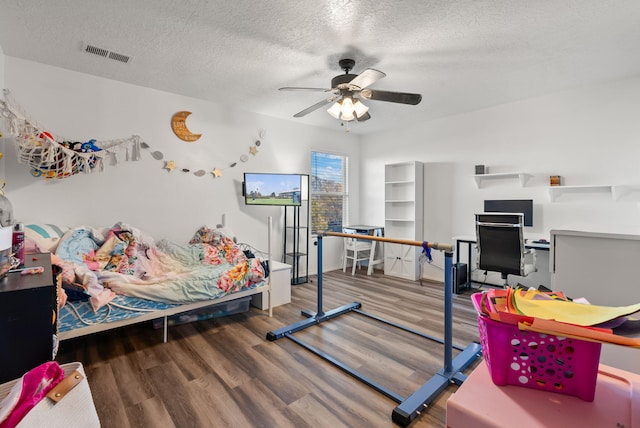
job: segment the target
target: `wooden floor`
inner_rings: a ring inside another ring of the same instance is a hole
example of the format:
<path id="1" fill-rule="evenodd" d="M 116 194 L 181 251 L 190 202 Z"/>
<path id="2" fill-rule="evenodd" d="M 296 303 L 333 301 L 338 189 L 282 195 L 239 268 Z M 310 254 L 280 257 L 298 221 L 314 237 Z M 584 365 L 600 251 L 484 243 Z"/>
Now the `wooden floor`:
<path id="1" fill-rule="evenodd" d="M 246 313 L 170 327 L 168 343 L 162 343 L 162 330 L 153 328 L 150 322 L 61 342 L 56 360 L 61 363 L 80 361 L 84 365 L 102 427 L 332 427 L 392 427 L 391 414 L 397 403 L 360 382 L 287 338 L 274 341 L 266 341 L 266 333 L 302 319 L 301 309 L 316 310 L 316 277 L 310 283 L 292 287 L 292 303 L 275 308 L 272 317 L 254 307 Z M 413 393 L 443 366 L 443 346 L 355 313 L 350 313 L 294 334 L 337 358 L 403 397 Z M 337 271 L 324 274 L 324 311 L 355 301 L 362 302 L 362 310 L 437 337 L 443 336 L 443 284 L 410 282 L 388 277 L 377 271 L 370 278 L 361 270 L 354 276 Z M 454 296 L 454 344 L 463 347 L 478 339 L 475 315 L 468 293 Z M 411 427 L 441 427 L 445 425 L 445 401 L 458 388 L 451 384 L 444 393 L 412 423 Z"/>

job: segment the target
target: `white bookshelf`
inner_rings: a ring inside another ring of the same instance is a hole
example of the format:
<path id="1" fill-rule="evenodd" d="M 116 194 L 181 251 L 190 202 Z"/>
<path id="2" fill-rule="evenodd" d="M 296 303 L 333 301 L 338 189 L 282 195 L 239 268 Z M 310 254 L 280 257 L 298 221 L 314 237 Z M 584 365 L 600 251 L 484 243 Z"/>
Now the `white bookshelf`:
<path id="1" fill-rule="evenodd" d="M 385 165 L 385 236 L 392 238 L 423 241 L 423 163 L 415 161 Z M 384 249 L 385 257 L 384 274 L 416 281 L 419 277 L 419 256 L 422 249 L 418 247 L 397 244 L 385 243 Z"/>

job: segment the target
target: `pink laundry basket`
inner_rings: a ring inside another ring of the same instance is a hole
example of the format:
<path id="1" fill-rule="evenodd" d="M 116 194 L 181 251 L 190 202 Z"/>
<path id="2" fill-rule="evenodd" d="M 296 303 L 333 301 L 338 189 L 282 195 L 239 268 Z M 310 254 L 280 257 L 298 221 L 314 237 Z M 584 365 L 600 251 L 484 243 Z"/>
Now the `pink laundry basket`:
<path id="1" fill-rule="evenodd" d="M 591 342 L 539 333 L 519 330 L 517 326 L 495 321 L 481 314 L 477 319 L 483 354 L 493 382 L 497 385 L 513 385 L 574 396 L 586 401 L 594 401 L 601 347 L 600 343 Z"/>

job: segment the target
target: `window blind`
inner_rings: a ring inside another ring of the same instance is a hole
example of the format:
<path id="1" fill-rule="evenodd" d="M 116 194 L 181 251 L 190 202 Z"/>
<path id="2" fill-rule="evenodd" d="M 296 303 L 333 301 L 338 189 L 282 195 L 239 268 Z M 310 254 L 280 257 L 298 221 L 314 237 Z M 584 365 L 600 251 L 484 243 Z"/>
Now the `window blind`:
<path id="1" fill-rule="evenodd" d="M 348 160 L 346 156 L 313 151 L 311 156 L 310 198 L 311 206 L 311 219 L 312 233 L 324 231 L 342 232 L 342 227 L 348 223 Z"/>

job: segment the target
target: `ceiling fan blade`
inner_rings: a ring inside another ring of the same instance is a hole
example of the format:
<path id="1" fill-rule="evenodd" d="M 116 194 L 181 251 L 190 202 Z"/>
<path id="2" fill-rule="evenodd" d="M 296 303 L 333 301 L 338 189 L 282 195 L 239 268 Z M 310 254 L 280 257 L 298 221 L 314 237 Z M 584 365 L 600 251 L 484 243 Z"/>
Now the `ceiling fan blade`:
<path id="1" fill-rule="evenodd" d="M 312 112 L 338 99 L 340 97 L 337 95 L 328 98 L 317 103 L 293 115 L 295 116 L 292 116 L 298 118 L 304 116 L 311 112 Z"/>
<path id="2" fill-rule="evenodd" d="M 367 99 L 398 103 L 416 105 L 420 103 L 422 98 L 421 94 L 408 93 L 387 91 L 379 90 L 365 89 L 360 92 L 361 96 Z"/>
<path id="3" fill-rule="evenodd" d="M 376 82 L 386 76 L 386 74 L 378 70 L 368 68 L 353 79 L 348 83 L 351 85 L 356 86 L 361 89 L 365 88 Z"/>
<path id="4" fill-rule="evenodd" d="M 282 87 L 278 89 L 281 91 L 296 91 L 315 92 L 327 92 L 332 91 L 332 89 L 322 88 L 301 87 Z"/>

